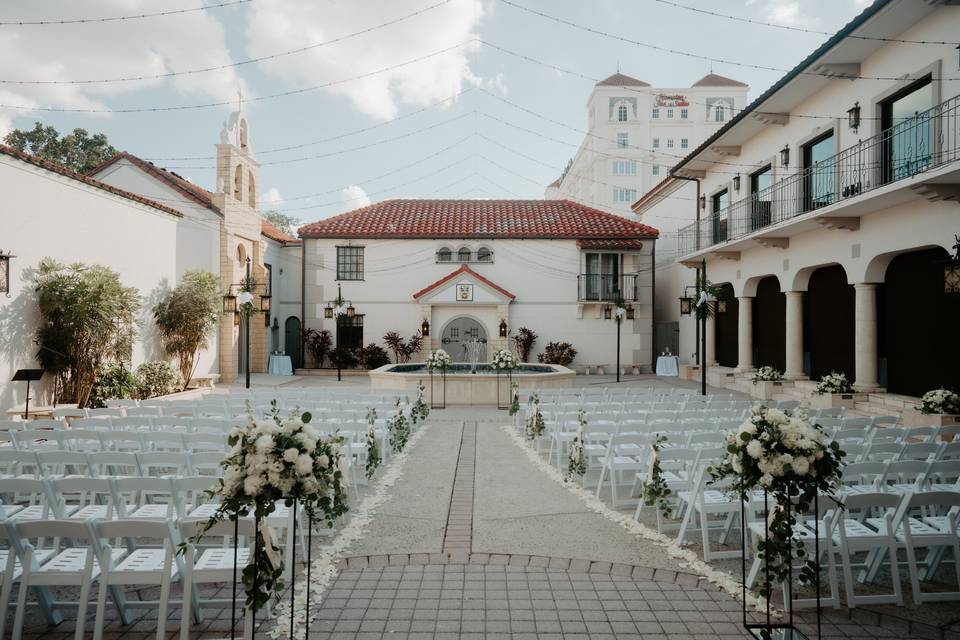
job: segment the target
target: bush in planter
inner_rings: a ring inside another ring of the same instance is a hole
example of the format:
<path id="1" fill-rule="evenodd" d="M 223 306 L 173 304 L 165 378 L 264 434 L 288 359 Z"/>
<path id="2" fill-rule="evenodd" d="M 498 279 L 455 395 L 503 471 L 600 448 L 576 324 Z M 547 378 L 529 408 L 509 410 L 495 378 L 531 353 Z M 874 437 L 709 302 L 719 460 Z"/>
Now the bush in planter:
<path id="1" fill-rule="evenodd" d="M 121 363 L 98 366 L 95 380 L 90 391 L 88 404 L 92 408 L 98 408 L 105 407 L 107 400 L 118 399 L 128 399 L 135 396 L 137 389 L 137 380 L 132 371 Z"/>
<path id="2" fill-rule="evenodd" d="M 184 384 L 182 377 L 179 371 L 166 362 L 162 361 L 144 362 L 136 368 L 135 374 L 137 389 L 137 397 L 144 399 L 171 394 L 181 390 Z"/>
<path id="3" fill-rule="evenodd" d="M 357 356 L 353 349 L 343 346 L 338 346 L 330 352 L 328 357 L 332 366 L 336 368 L 347 369 L 356 367 L 358 362 Z"/>
<path id="4" fill-rule="evenodd" d="M 514 343 L 515 349 L 519 357 L 522 362 L 528 362 L 532 350 L 538 336 L 533 330 L 525 327 L 521 327 L 512 339 Z"/>
<path id="5" fill-rule="evenodd" d="M 943 388 L 929 391 L 922 396 L 920 406 L 916 408 L 922 413 L 927 414 L 942 414 L 953 415 L 960 414 L 960 396 L 953 392 Z"/>
<path id="6" fill-rule="evenodd" d="M 752 382 L 755 384 L 759 382 L 774 382 L 783 380 L 783 373 L 775 368 L 770 366 L 761 366 L 756 372 L 752 378 Z"/>
<path id="7" fill-rule="evenodd" d="M 325 359 L 331 350 L 332 346 L 332 337 L 329 330 L 306 329 L 304 332 L 304 341 L 306 349 L 310 352 L 314 359 L 314 363 L 317 368 L 322 368 Z"/>
<path id="8" fill-rule="evenodd" d="M 358 362 L 360 367 L 370 370 L 375 369 L 390 363 L 390 359 L 386 351 L 381 347 L 373 342 L 368 345 L 357 349 L 356 354 Z"/>
<path id="9" fill-rule="evenodd" d="M 853 391 L 853 387 L 846 377 L 845 373 L 839 372 L 832 372 L 821 377 L 817 384 L 815 392 L 819 395 L 841 393 L 849 393 Z"/>
<path id="10" fill-rule="evenodd" d="M 538 355 L 538 361 L 547 364 L 557 364 L 563 366 L 569 366 L 574 360 L 577 354 L 576 350 L 570 343 L 564 342 L 550 342 L 545 347 L 543 352 Z"/>

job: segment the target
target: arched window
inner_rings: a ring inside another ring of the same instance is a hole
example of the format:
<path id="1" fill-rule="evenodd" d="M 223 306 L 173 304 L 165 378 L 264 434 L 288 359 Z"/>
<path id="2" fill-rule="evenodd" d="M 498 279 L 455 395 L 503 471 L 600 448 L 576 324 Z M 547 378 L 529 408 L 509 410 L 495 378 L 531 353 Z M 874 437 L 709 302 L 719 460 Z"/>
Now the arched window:
<path id="1" fill-rule="evenodd" d="M 626 122 L 628 119 L 628 108 L 625 104 L 620 104 L 617 109 L 617 120 L 621 122 Z"/>
<path id="2" fill-rule="evenodd" d="M 493 256 L 492 250 L 487 247 L 480 247 L 477 252 L 477 260 L 480 262 L 492 262 Z"/>
<path id="3" fill-rule="evenodd" d="M 240 124 L 240 149 L 247 149 L 248 145 L 248 135 L 247 124 L 245 119 L 241 119 Z"/>
<path id="4" fill-rule="evenodd" d="M 248 203 L 250 207 L 256 207 L 256 191 L 254 175 L 251 169 L 248 172 Z"/>
<path id="5" fill-rule="evenodd" d="M 237 165 L 234 176 L 234 198 L 237 200 L 242 200 L 242 181 L 243 183 L 242 167 L 241 165 Z"/>
<path id="6" fill-rule="evenodd" d="M 463 247 L 458 250 L 458 261 L 463 262 L 469 262 L 471 258 L 471 253 L 470 249 L 466 247 Z"/>
<path id="7" fill-rule="evenodd" d="M 450 262 L 452 258 L 452 252 L 450 248 L 446 247 L 443 247 L 437 251 L 437 262 Z"/>
<path id="8" fill-rule="evenodd" d="M 237 255 L 237 260 L 241 267 L 245 266 L 246 258 L 247 256 L 245 246 L 242 244 L 238 244 L 236 253 Z"/>

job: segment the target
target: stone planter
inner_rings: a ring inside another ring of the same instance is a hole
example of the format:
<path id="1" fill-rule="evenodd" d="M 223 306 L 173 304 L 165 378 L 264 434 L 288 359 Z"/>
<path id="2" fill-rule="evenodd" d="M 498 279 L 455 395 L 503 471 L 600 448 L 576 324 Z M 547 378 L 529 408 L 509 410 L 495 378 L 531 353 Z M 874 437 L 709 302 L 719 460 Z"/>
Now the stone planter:
<path id="1" fill-rule="evenodd" d="M 855 402 L 861 402 L 866 400 L 866 394 L 859 394 L 852 392 L 847 393 L 827 393 L 820 395 L 815 393 L 810 396 L 809 403 L 811 407 L 820 409 L 823 408 L 832 408 L 843 407 L 847 409 L 854 409 Z"/>
<path id="2" fill-rule="evenodd" d="M 901 414 L 901 421 L 904 426 L 945 426 L 949 425 L 960 424 L 960 415 L 942 414 L 925 414 L 912 407 L 907 406 Z"/>
<path id="3" fill-rule="evenodd" d="M 750 383 L 750 393 L 751 397 L 764 400 L 772 399 L 775 394 L 782 393 L 784 387 L 787 381 L 779 380 L 781 381 L 760 381 Z"/>

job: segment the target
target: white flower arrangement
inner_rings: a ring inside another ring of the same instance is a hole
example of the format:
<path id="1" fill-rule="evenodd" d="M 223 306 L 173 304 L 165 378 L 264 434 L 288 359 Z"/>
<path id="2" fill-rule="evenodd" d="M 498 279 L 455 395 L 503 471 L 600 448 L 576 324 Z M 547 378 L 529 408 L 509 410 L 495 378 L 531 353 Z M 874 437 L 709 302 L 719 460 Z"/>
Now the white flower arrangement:
<path id="1" fill-rule="evenodd" d="M 494 369 L 500 371 L 511 371 L 518 368 L 517 360 L 511 351 L 504 349 L 499 349 L 494 354 L 491 364 Z"/>
<path id="2" fill-rule="evenodd" d="M 545 429 L 545 422 L 542 414 L 540 410 L 540 399 L 537 391 L 530 394 L 530 412 L 526 422 L 525 434 L 527 439 L 533 440 L 542 435 Z"/>
<path id="3" fill-rule="evenodd" d="M 424 395 L 425 387 L 421 381 L 418 381 L 417 392 L 417 397 L 415 402 L 410 411 L 411 416 L 411 420 L 414 425 L 419 421 L 425 421 L 430 412 L 430 407 L 425 401 Z"/>
<path id="4" fill-rule="evenodd" d="M 960 414 L 960 396 L 952 391 L 942 388 L 926 392 L 922 397 L 921 402 L 917 409 L 925 414 L 944 414 L 951 415 Z"/>
<path id="5" fill-rule="evenodd" d="M 520 409 L 519 392 L 519 387 L 518 383 L 513 383 L 511 386 L 511 402 L 509 410 L 509 415 L 513 416 L 519 413 Z"/>
<path id="6" fill-rule="evenodd" d="M 395 409 L 393 415 L 388 421 L 387 425 L 389 436 L 389 441 L 391 448 L 394 453 L 402 452 L 406 446 L 411 434 L 411 426 L 407 419 L 399 397 L 395 401 Z"/>
<path id="7" fill-rule="evenodd" d="M 584 452 L 584 432 L 586 424 L 585 412 L 582 409 L 578 411 L 578 425 L 576 433 L 572 442 L 568 458 L 567 480 L 575 476 L 583 477 L 587 470 L 586 459 Z"/>
<path id="8" fill-rule="evenodd" d="M 648 475 L 646 480 L 642 482 L 641 488 L 643 503 L 647 506 L 657 506 L 664 518 L 671 518 L 673 509 L 669 499 L 672 492 L 663 476 L 661 465 L 659 459 L 659 452 L 668 439 L 665 435 L 657 434 L 654 441 L 650 443 L 650 457 L 648 461 Z"/>
<path id="9" fill-rule="evenodd" d="M 442 371 L 447 369 L 451 363 L 451 357 L 444 349 L 438 349 L 430 353 L 426 360 L 426 365 L 429 371 L 438 370 Z"/>
<path id="10" fill-rule="evenodd" d="M 783 380 L 783 373 L 774 367 L 768 366 L 762 366 L 757 370 L 752 378 L 752 382 L 755 384 L 767 381 L 774 382 Z"/>
<path id="11" fill-rule="evenodd" d="M 375 427 L 377 416 L 376 408 L 369 408 L 367 414 L 367 418 L 368 426 L 366 436 L 367 455 L 365 469 L 365 473 L 368 480 L 372 478 L 382 461 L 377 437 Z"/>
<path id="12" fill-rule="evenodd" d="M 821 377 L 816 386 L 815 392 L 819 395 L 838 393 L 849 393 L 853 391 L 853 387 L 844 373 L 835 371 Z"/>
<path id="13" fill-rule="evenodd" d="M 759 588 L 762 595 L 769 596 L 771 588 L 787 579 L 793 558 L 802 556 L 802 549 L 794 549 L 790 542 L 796 520 L 793 512 L 807 512 L 818 493 L 830 496 L 838 489 L 844 453 L 837 442 L 829 442 L 821 426 L 811 422 L 802 409 L 793 412 L 757 405 L 751 409 L 750 417 L 735 430 L 725 434 L 727 454 L 723 460 L 709 470 L 714 480 L 731 479 L 734 492 L 739 496 L 761 488 L 773 497 L 773 506 L 769 513 L 767 535 L 762 552 L 770 580 Z M 816 569 L 816 564 L 808 565 L 801 575 L 810 576 Z M 795 504 L 792 510 L 782 506 Z"/>
<path id="14" fill-rule="evenodd" d="M 342 438 L 338 436 L 324 437 L 310 425 L 311 413 L 281 417 L 274 400 L 271 413 L 264 420 L 258 420 L 249 412 L 245 423 L 232 428 L 227 439 L 231 451 L 221 464 L 222 473 L 208 494 L 220 502 L 220 507 L 200 529 L 193 541 L 199 541 L 210 527 L 223 520 L 253 514 L 262 521 L 274 511 L 278 500 L 300 500 L 311 521 L 319 513 L 330 526 L 347 511 L 345 484 L 340 463 Z M 257 532 L 260 553 L 242 572 L 247 597 L 246 605 L 256 611 L 272 600 L 279 598 L 283 568 L 279 550 L 264 526 Z"/>

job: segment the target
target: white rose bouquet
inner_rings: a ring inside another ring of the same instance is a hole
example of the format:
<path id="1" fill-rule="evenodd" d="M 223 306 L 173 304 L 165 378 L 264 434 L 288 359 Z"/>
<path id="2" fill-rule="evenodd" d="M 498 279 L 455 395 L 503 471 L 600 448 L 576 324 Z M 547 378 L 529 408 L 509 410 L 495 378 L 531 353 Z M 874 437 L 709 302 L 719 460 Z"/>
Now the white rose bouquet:
<path id="1" fill-rule="evenodd" d="M 771 585 L 782 583 L 789 573 L 792 553 L 800 557 L 803 549 L 792 549 L 790 542 L 796 522 L 795 513 L 808 511 L 818 493 L 832 495 L 838 488 L 844 454 L 836 441 L 828 442 L 822 427 L 810 421 L 802 410 L 791 412 L 757 405 L 752 408 L 750 418 L 725 436 L 727 456 L 709 471 L 714 480 L 730 478 L 737 494 L 748 494 L 759 487 L 773 496 L 774 504 L 768 519 L 768 535 L 766 544 L 759 545 L 758 553 L 769 569 L 770 583 L 761 586 L 760 593 L 769 597 Z M 802 576 L 811 576 L 816 564 L 811 562 Z"/>
<path id="2" fill-rule="evenodd" d="M 345 485 L 340 465 L 342 438 L 338 436 L 324 437 L 310 425 L 311 413 L 281 417 L 274 401 L 272 411 L 265 419 L 258 420 L 249 412 L 245 424 L 232 427 L 227 440 L 231 450 L 221 464 L 222 474 L 209 492 L 210 497 L 221 501 L 218 510 L 199 531 L 194 541 L 199 540 L 212 525 L 223 520 L 254 514 L 262 522 L 258 532 L 259 555 L 243 569 L 243 582 L 245 586 L 248 606 L 257 611 L 269 601 L 278 599 L 283 586 L 280 579 L 283 569 L 279 551 L 269 528 L 262 521 L 275 510 L 277 501 L 285 500 L 291 506 L 294 500 L 301 502 L 311 521 L 319 513 L 330 526 L 347 511 Z"/>
<path id="3" fill-rule="evenodd" d="M 444 349 L 439 349 L 430 353 L 426 360 L 426 365 L 429 371 L 437 370 L 442 371 L 447 369 L 451 363 L 451 357 Z"/>
<path id="4" fill-rule="evenodd" d="M 821 377 L 816 386 L 815 392 L 819 395 L 837 393 L 848 393 L 853 391 L 853 387 L 843 372 L 832 372 Z"/>
<path id="5" fill-rule="evenodd" d="M 752 378 L 752 382 L 755 384 L 762 381 L 779 381 L 783 379 L 783 373 L 775 368 L 770 366 L 761 366 L 756 372 Z"/>
<path id="6" fill-rule="evenodd" d="M 494 369 L 500 371 L 511 371 L 519 367 L 516 358 L 511 351 L 504 349 L 495 351 L 491 365 Z"/>
<path id="7" fill-rule="evenodd" d="M 960 396 L 952 391 L 942 388 L 929 391 L 922 396 L 920 406 L 916 408 L 924 414 L 960 414 Z"/>

